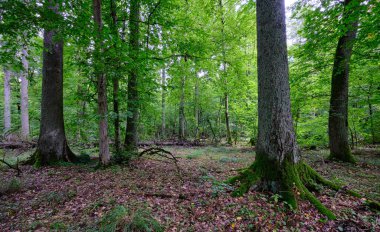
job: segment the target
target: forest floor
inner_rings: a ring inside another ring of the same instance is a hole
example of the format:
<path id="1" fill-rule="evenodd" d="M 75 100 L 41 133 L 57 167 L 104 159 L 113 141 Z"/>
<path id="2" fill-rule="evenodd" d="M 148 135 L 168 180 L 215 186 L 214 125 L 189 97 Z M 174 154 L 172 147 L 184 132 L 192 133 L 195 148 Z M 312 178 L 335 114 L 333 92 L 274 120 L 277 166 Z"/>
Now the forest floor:
<path id="1" fill-rule="evenodd" d="M 363 203 L 365 199 L 358 199 L 341 192 L 323 189 L 316 194 L 321 201 L 336 214 L 338 219 L 334 221 L 327 221 L 310 203 L 301 200 L 297 213 L 279 201 L 279 195 L 268 194 L 252 191 L 242 197 L 235 198 L 230 196 L 232 188 L 222 182 L 230 177 L 236 175 L 238 169 L 248 166 L 255 159 L 254 151 L 249 148 L 217 147 L 166 147 L 179 159 L 180 175 L 174 164 L 143 158 L 133 161 L 132 166 L 113 166 L 104 170 L 94 169 L 94 164 L 78 165 L 63 164 L 58 166 L 36 169 L 31 166 L 22 166 L 22 177 L 15 177 L 15 171 L 2 168 L 0 179 L 0 231 L 112 231 L 124 228 L 133 231 L 150 228 L 158 232 L 160 227 L 165 231 L 322 231 L 380 231 L 380 213 L 372 211 Z M 358 191 L 373 199 L 380 201 L 380 149 L 368 149 L 357 151 L 358 164 L 354 165 L 325 161 L 327 151 L 304 151 L 304 159 L 324 176 Z M 6 159 L 15 153 L 7 151 Z"/>

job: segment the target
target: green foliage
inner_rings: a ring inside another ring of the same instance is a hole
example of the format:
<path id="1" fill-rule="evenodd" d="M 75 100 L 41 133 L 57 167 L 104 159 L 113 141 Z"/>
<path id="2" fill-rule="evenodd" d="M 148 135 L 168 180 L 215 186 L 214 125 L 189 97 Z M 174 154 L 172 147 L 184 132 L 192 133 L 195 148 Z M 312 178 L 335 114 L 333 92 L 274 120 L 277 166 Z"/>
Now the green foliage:
<path id="1" fill-rule="evenodd" d="M 157 232 L 164 231 L 160 224 L 153 218 L 150 211 L 146 209 L 139 208 L 133 211 L 122 206 L 118 205 L 105 215 L 101 220 L 99 227 L 100 231 L 109 232 L 120 230 L 126 231 Z"/>
<path id="2" fill-rule="evenodd" d="M 5 194 L 10 194 L 18 192 L 22 189 L 23 185 L 20 179 L 15 177 L 11 179 L 8 181 L 3 182 L 5 183 L 0 183 L 0 195 Z"/>

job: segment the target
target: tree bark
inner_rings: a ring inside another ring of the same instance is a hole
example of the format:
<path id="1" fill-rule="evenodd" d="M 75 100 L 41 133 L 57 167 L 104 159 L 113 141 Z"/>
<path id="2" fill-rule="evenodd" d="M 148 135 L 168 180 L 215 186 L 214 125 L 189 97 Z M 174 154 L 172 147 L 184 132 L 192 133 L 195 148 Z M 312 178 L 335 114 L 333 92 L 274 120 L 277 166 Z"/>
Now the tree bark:
<path id="1" fill-rule="evenodd" d="M 95 70 L 95 74 L 97 79 L 98 99 L 99 128 L 99 160 L 102 165 L 108 165 L 110 161 L 110 156 L 108 138 L 108 133 L 107 110 L 107 83 L 106 76 L 102 67 L 104 63 L 102 59 L 102 43 L 103 45 L 102 36 L 102 21 L 101 0 L 93 0 L 93 11 L 94 21 L 96 28 L 97 33 L 97 37 L 95 40 L 95 52 L 94 56 Z"/>
<path id="2" fill-rule="evenodd" d="M 112 80 L 113 84 L 113 110 L 115 115 L 114 118 L 114 133 L 115 149 L 117 154 L 120 153 L 120 124 L 119 103 L 119 80 L 118 76 L 114 76 Z M 119 37 L 119 35 L 117 27 L 117 21 L 116 4 L 115 0 L 111 0 L 110 5 L 110 11 L 112 19 L 112 30 L 113 34 L 117 37 Z M 114 45 L 115 50 L 117 53 L 116 49 L 116 45 Z"/>
<path id="3" fill-rule="evenodd" d="M 352 0 L 344 0 L 344 10 L 342 20 L 342 25 L 345 27 L 346 31 L 339 39 L 335 55 L 332 75 L 331 92 L 328 129 L 329 135 L 330 158 L 340 160 L 346 162 L 356 162 L 350 150 L 348 138 L 348 98 L 349 76 L 349 67 L 353 46 L 356 36 L 358 25 L 358 20 L 359 14 L 353 9 L 351 4 Z"/>
<path id="4" fill-rule="evenodd" d="M 4 68 L 4 134 L 8 132 L 11 128 L 11 84 L 10 86 L 11 73 L 8 69 Z"/>
<path id="5" fill-rule="evenodd" d="M 229 105 L 228 84 L 227 69 L 226 54 L 226 50 L 225 45 L 226 47 L 224 27 L 225 27 L 225 21 L 223 9 L 223 1 L 219 0 L 219 5 L 221 13 L 221 21 L 222 27 L 221 31 L 222 35 L 222 49 L 223 63 L 222 61 L 223 67 L 223 71 L 222 75 L 224 94 L 224 103 L 226 130 L 226 136 L 227 142 L 228 144 L 232 144 L 232 139 L 230 127 L 229 116 Z"/>
<path id="6" fill-rule="evenodd" d="M 283 0 L 262 0 L 257 2 L 257 22 L 258 76 L 258 130 L 257 153 L 256 159 L 259 161 L 266 161 L 268 166 L 262 167 L 266 170 L 263 174 L 262 179 L 267 188 L 275 192 L 282 191 L 289 191 L 292 186 L 286 186 L 289 184 L 284 179 L 283 172 L 288 162 L 291 167 L 300 160 L 295 136 L 290 108 L 290 93 L 288 69 L 284 2 Z"/>
<path id="7" fill-rule="evenodd" d="M 37 149 L 33 157 L 33 160 L 37 166 L 49 164 L 56 161 L 66 161 L 71 162 L 75 161 L 75 157 L 67 143 L 64 126 L 63 107 L 63 41 L 56 37 L 57 30 L 44 30 L 44 39 L 42 81 L 41 119 L 39 141 L 38 139 Z M 57 7 L 52 9 L 56 11 Z"/>
<path id="8" fill-rule="evenodd" d="M 130 5 L 129 27 L 130 31 L 129 46 L 130 44 L 129 51 L 130 57 L 133 61 L 129 70 L 128 89 L 128 112 L 130 113 L 127 120 L 125 142 L 125 148 L 129 151 L 136 152 L 138 148 L 138 129 L 139 107 L 138 84 L 139 55 L 139 32 L 140 10 L 140 0 L 131 0 Z"/>
<path id="9" fill-rule="evenodd" d="M 22 52 L 22 60 L 23 70 L 20 76 L 21 82 L 21 132 L 21 136 L 23 140 L 28 140 L 29 136 L 29 122 L 28 97 L 28 75 L 29 63 L 27 59 L 28 55 L 27 47 L 23 47 Z"/>
<path id="10" fill-rule="evenodd" d="M 256 5 L 257 13 L 257 30 L 258 72 L 258 136 L 255 161 L 250 167 L 241 172 L 239 176 L 231 178 L 228 182 L 235 183 L 238 179 L 242 185 L 235 191 L 235 195 L 240 195 L 249 190 L 250 186 L 257 182 L 257 187 L 263 190 L 281 194 L 284 200 L 295 209 L 297 209 L 297 193 L 309 200 L 322 213 L 326 215 L 331 219 L 335 218 L 334 214 L 329 210 L 314 196 L 309 191 L 306 186 L 310 186 L 318 181 L 327 185 L 332 184 L 325 180 L 311 168 L 300 160 L 300 154 L 296 140 L 291 113 L 290 100 L 290 91 L 288 69 L 288 63 L 286 39 L 285 10 L 284 0 L 258 0 Z"/>
<path id="11" fill-rule="evenodd" d="M 166 72 L 165 67 L 162 71 L 161 82 L 162 99 L 161 104 L 162 111 L 161 120 L 161 136 L 162 138 L 166 138 Z"/>

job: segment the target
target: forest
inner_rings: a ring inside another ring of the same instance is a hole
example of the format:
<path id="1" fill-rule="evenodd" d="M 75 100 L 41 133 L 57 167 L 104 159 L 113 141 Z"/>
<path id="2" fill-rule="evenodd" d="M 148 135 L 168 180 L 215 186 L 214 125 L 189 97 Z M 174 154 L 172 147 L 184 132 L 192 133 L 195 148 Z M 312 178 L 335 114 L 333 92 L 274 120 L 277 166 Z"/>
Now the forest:
<path id="1" fill-rule="evenodd" d="M 0 183 L 0 231 L 139 231 L 143 232 L 180 231 L 380 231 L 380 0 L 0 0 L 0 95 Z"/>

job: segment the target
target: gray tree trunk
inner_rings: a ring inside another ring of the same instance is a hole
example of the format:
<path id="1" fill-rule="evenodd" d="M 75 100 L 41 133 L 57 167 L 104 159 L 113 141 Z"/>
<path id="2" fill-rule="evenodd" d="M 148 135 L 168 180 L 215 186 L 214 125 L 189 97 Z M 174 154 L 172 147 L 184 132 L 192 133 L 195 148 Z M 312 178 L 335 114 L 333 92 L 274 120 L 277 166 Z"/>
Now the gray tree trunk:
<path id="1" fill-rule="evenodd" d="M 97 33 L 97 37 L 95 40 L 95 52 L 94 56 L 95 70 L 95 74 L 97 78 L 98 100 L 99 127 L 99 159 L 102 165 L 108 165 L 110 161 L 110 157 L 108 137 L 108 132 L 107 109 L 107 83 L 106 76 L 104 72 L 101 67 L 103 64 L 102 55 L 102 43 L 103 45 L 102 36 L 102 26 L 103 28 L 102 19 L 102 15 L 101 6 L 102 8 L 101 0 L 93 0 L 93 10 L 94 22 L 96 27 Z"/>
<path id="2" fill-rule="evenodd" d="M 11 72 L 7 69 L 4 68 L 4 133 L 7 133 L 11 128 L 11 87 L 10 83 L 11 77 Z"/>
<path id="3" fill-rule="evenodd" d="M 23 69 L 24 69 L 20 76 L 21 82 L 21 135 L 22 139 L 27 140 L 28 140 L 29 136 L 29 122 L 28 97 L 28 75 L 29 63 L 27 59 L 28 55 L 28 52 L 26 47 L 25 46 L 22 50 L 22 59 Z"/>
<path id="4" fill-rule="evenodd" d="M 130 5 L 129 27 L 130 31 L 129 46 L 129 52 L 132 62 L 129 72 L 128 85 L 128 110 L 130 113 L 127 120 L 125 142 L 125 146 L 127 150 L 132 151 L 137 151 L 138 141 L 138 129 L 139 107 L 138 84 L 138 76 L 139 48 L 139 32 L 140 10 L 140 0 L 131 0 Z"/>
<path id="5" fill-rule="evenodd" d="M 276 192 L 292 188 L 286 179 L 285 169 L 287 164 L 291 165 L 298 163 L 300 158 L 294 131 L 290 105 L 290 92 L 288 72 L 288 63 L 286 39 L 285 11 L 284 0 L 257 0 L 257 28 L 258 70 L 258 131 L 257 152 L 256 161 L 261 165 L 263 187 Z"/>
<path id="6" fill-rule="evenodd" d="M 353 46 L 356 36 L 358 25 L 358 20 L 359 14 L 355 10 L 350 3 L 355 1 L 349 0 L 344 0 L 344 10 L 342 20 L 342 24 L 347 30 L 339 39 L 334 59 L 334 63 L 332 75 L 331 92 L 328 129 L 329 135 L 330 157 L 336 159 L 347 162 L 355 162 L 350 150 L 348 136 L 348 107 L 349 67 Z"/>
<path id="7" fill-rule="evenodd" d="M 46 165 L 52 162 L 60 160 L 67 161 L 75 161 L 75 157 L 68 146 L 64 128 L 63 105 L 63 41 L 56 38 L 56 30 L 44 30 L 44 39 L 42 81 L 41 117 L 40 133 L 36 151 L 34 155 L 34 162 L 38 165 Z"/>
<path id="8" fill-rule="evenodd" d="M 195 124 L 196 128 L 195 135 L 195 139 L 199 139 L 199 124 L 200 120 L 199 99 L 200 94 L 199 91 L 199 76 L 198 78 L 196 74 L 195 79 L 196 77 L 195 84 L 194 103 L 195 107 L 194 111 L 195 117 Z"/>

